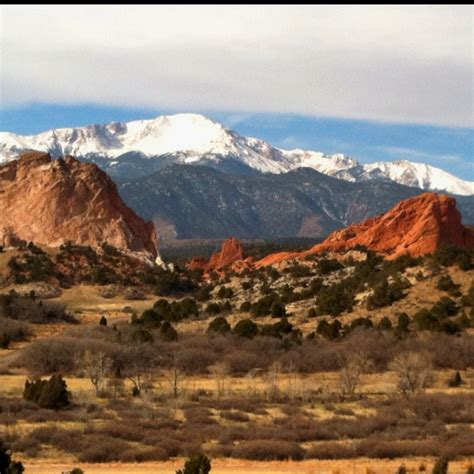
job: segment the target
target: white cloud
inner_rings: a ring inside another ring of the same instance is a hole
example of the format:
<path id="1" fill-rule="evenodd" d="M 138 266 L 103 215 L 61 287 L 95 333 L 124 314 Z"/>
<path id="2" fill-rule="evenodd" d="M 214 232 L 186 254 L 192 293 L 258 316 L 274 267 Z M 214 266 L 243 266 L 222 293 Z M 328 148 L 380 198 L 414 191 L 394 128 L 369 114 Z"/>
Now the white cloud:
<path id="1" fill-rule="evenodd" d="M 160 108 L 277 112 L 473 127 L 472 6 L 120 6 L 0 6 L 0 99 L 5 106 L 30 102 L 93 103 Z"/>

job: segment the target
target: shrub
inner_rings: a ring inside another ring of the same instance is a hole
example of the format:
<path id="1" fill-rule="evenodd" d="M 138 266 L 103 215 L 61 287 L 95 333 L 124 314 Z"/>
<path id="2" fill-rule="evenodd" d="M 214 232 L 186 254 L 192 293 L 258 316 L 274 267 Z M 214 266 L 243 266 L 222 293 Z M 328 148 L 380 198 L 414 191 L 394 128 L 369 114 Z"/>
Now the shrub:
<path id="1" fill-rule="evenodd" d="M 149 330 L 143 329 L 139 328 L 141 329 L 137 329 L 130 333 L 129 340 L 131 342 L 135 344 L 151 343 L 154 340 L 153 335 Z"/>
<path id="2" fill-rule="evenodd" d="M 402 464 L 397 470 L 397 474 L 408 474 L 407 468 Z"/>
<path id="3" fill-rule="evenodd" d="M 227 299 L 232 298 L 233 294 L 233 292 L 232 288 L 221 286 L 218 291 L 217 293 L 217 297 L 220 299 Z"/>
<path id="4" fill-rule="evenodd" d="M 352 294 L 346 289 L 344 284 L 340 283 L 336 283 L 329 287 L 322 289 L 317 300 L 317 308 L 321 314 L 328 314 L 336 317 L 346 310 L 351 313 L 354 299 Z"/>
<path id="5" fill-rule="evenodd" d="M 448 467 L 449 463 L 447 458 L 443 457 L 439 457 L 441 458 L 438 458 L 433 468 L 432 473 L 433 474 L 447 474 L 448 472 Z"/>
<path id="6" fill-rule="evenodd" d="M 66 383 L 59 374 L 55 374 L 48 380 L 43 380 L 39 379 L 31 381 L 26 380 L 23 395 L 23 397 L 27 400 L 35 403 L 42 408 L 54 409 L 56 410 L 70 406 L 70 393 L 67 389 Z"/>
<path id="7" fill-rule="evenodd" d="M 280 460 L 278 461 L 289 460 L 302 460 L 305 455 L 305 450 L 296 443 L 287 441 L 269 440 L 253 440 L 251 441 L 241 441 L 232 451 L 232 457 L 244 459 L 263 461 Z"/>
<path id="8" fill-rule="evenodd" d="M 160 328 L 160 335 L 163 340 L 168 341 L 176 341 L 178 338 L 178 334 L 176 330 L 171 324 L 169 321 L 164 321 Z"/>
<path id="9" fill-rule="evenodd" d="M 358 327 L 362 327 L 368 329 L 372 328 L 373 327 L 373 323 L 371 319 L 367 317 L 368 318 L 362 317 L 360 317 L 353 320 L 350 325 L 350 329 L 353 330 Z"/>
<path id="10" fill-rule="evenodd" d="M 271 293 L 264 296 L 258 300 L 252 305 L 251 310 L 252 314 L 257 317 L 269 315 L 272 310 L 272 305 L 276 302 L 278 302 L 278 297 L 275 293 Z"/>
<path id="11" fill-rule="evenodd" d="M 325 275 L 341 269 L 345 267 L 337 260 L 335 259 L 328 259 L 324 258 L 319 261 L 317 267 L 318 270 L 321 275 Z"/>
<path id="12" fill-rule="evenodd" d="M 392 324 L 389 318 L 385 316 L 380 321 L 378 325 L 379 329 L 384 331 L 392 329 Z"/>
<path id="13" fill-rule="evenodd" d="M 397 324 L 397 332 L 401 333 L 405 333 L 409 331 L 410 318 L 409 317 L 406 313 L 402 313 L 398 315 Z"/>
<path id="14" fill-rule="evenodd" d="M 218 317 L 209 323 L 209 325 L 207 331 L 207 333 L 212 333 L 225 334 L 231 331 L 231 327 L 227 321 L 224 317 Z"/>
<path id="15" fill-rule="evenodd" d="M 203 454 L 195 454 L 191 455 L 185 463 L 184 468 L 177 471 L 176 470 L 176 474 L 208 474 L 211 470 L 211 462 L 208 457 Z"/>
<path id="16" fill-rule="evenodd" d="M 212 315 L 218 314 L 221 312 L 221 308 L 219 304 L 217 303 L 209 303 L 206 308 L 205 311 L 207 314 Z"/>
<path id="17" fill-rule="evenodd" d="M 420 330 L 442 331 L 450 334 L 454 334 L 462 330 L 456 322 L 447 320 L 449 318 L 457 314 L 459 309 L 455 301 L 454 301 L 448 297 L 443 297 L 430 309 L 425 308 L 418 311 L 414 316 L 414 320 Z"/>
<path id="18" fill-rule="evenodd" d="M 463 382 L 462 378 L 459 371 L 456 371 L 454 375 L 451 379 L 448 380 L 448 386 L 451 387 L 459 387 Z"/>
<path id="19" fill-rule="evenodd" d="M 459 287 L 459 285 L 454 284 L 454 283 L 450 275 L 446 274 L 440 277 L 437 283 L 436 288 L 442 291 L 449 292 L 456 291 Z"/>
<path id="20" fill-rule="evenodd" d="M 21 462 L 12 460 L 11 453 L 0 440 L 0 473 L 11 474 L 21 474 L 24 472 L 24 468 Z"/>
<path id="21" fill-rule="evenodd" d="M 240 311 L 245 312 L 250 312 L 251 308 L 251 303 L 249 301 L 245 301 L 241 304 L 240 309 Z"/>
<path id="22" fill-rule="evenodd" d="M 390 305 L 394 302 L 403 298 L 405 295 L 403 292 L 404 285 L 400 280 L 396 280 L 396 281 L 390 284 L 385 279 L 374 288 L 373 293 L 368 297 L 367 302 L 367 309 L 371 310 L 382 307 Z"/>
<path id="23" fill-rule="evenodd" d="M 285 305 L 278 301 L 274 301 L 272 304 L 271 309 L 271 313 L 272 317 L 278 318 L 282 318 L 286 316 L 287 315 Z"/>
<path id="24" fill-rule="evenodd" d="M 11 337 L 8 334 L 4 333 L 2 334 L 0 334 L 0 348 L 3 349 L 7 349 L 9 346 L 11 341 Z"/>
<path id="25" fill-rule="evenodd" d="M 104 316 L 102 316 L 99 321 L 99 325 L 103 326 L 107 326 L 107 318 Z"/>
<path id="26" fill-rule="evenodd" d="M 101 463 L 121 460 L 122 454 L 127 451 L 129 445 L 124 441 L 117 439 L 111 439 L 95 436 L 89 436 L 79 454 L 79 461 L 84 462 Z"/>
<path id="27" fill-rule="evenodd" d="M 254 322 L 249 319 L 243 319 L 236 324 L 233 329 L 233 332 L 237 335 L 241 337 L 249 338 L 250 339 L 257 335 L 258 331 L 258 326 Z"/>
<path id="28" fill-rule="evenodd" d="M 131 319 L 133 324 L 143 324 L 150 327 L 160 327 L 164 319 L 163 315 L 159 313 L 153 309 L 148 309 L 143 311 L 142 315 L 138 318 Z"/>
<path id="29" fill-rule="evenodd" d="M 181 275 L 177 272 L 172 272 L 162 271 L 158 276 L 155 288 L 155 294 L 162 296 L 171 296 L 179 294 L 193 292 L 198 288 L 195 282 L 189 278 Z"/>
<path id="30" fill-rule="evenodd" d="M 318 325 L 316 330 L 317 334 L 318 334 L 326 338 L 326 339 L 333 340 L 337 338 L 341 335 L 342 325 L 336 318 L 332 323 L 329 323 L 325 320 L 321 320 Z"/>

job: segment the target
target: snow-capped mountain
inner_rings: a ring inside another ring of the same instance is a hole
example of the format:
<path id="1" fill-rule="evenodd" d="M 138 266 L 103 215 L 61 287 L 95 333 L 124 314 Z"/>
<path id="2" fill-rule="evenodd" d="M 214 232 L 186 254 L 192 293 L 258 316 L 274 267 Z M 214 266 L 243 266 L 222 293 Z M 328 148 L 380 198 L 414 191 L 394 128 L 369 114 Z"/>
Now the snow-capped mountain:
<path id="1" fill-rule="evenodd" d="M 426 190 L 441 190 L 462 195 L 474 195 L 474 182 L 464 181 L 442 170 L 425 164 L 402 161 L 361 164 L 353 158 L 340 154 L 328 155 L 315 151 L 279 149 L 259 139 L 242 136 L 218 123 L 198 114 L 178 114 L 167 116 L 160 116 L 154 119 L 122 123 L 114 122 L 104 125 L 94 125 L 78 128 L 55 129 L 37 135 L 23 136 L 0 131 L 0 163 L 15 159 L 21 152 L 31 149 L 48 152 L 57 157 L 69 154 L 82 159 L 95 162 L 112 175 L 128 177 L 146 175 L 156 171 L 171 163 L 192 164 L 201 164 L 228 171 L 250 174 L 260 173 L 283 173 L 303 167 L 309 167 L 328 175 L 349 181 L 390 180 L 405 185 L 419 187 Z"/>

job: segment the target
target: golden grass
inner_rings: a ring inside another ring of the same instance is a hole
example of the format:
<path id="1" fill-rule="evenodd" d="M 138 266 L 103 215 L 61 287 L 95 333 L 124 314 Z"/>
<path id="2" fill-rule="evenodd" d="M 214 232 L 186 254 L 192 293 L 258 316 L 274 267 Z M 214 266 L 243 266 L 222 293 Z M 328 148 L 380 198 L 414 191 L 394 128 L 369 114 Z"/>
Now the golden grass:
<path id="1" fill-rule="evenodd" d="M 311 391 L 322 387 L 328 392 L 339 392 L 339 372 L 326 372 L 325 373 L 303 374 L 281 374 L 278 379 L 278 386 L 281 391 L 286 393 L 291 392 L 295 394 Z M 395 392 L 397 379 L 393 372 L 385 372 L 364 375 L 360 392 L 369 395 L 387 395 Z M 474 386 L 474 369 L 468 369 L 461 374 L 465 383 L 461 387 L 453 388 L 448 388 L 446 382 L 453 374 L 452 370 L 433 371 L 433 381 L 427 392 L 440 392 L 451 393 L 470 392 Z M 264 376 L 252 377 L 228 377 L 225 382 L 225 389 L 227 394 L 244 394 L 252 392 L 264 392 L 270 387 Z M 27 375 L 23 374 L 0 375 L 0 396 L 10 396 L 21 395 Z M 189 376 L 184 379 L 182 387 L 185 392 L 194 392 L 201 389 L 216 392 L 216 381 L 210 376 L 199 376 Z M 80 392 L 84 395 L 94 393 L 92 383 L 86 378 L 70 377 L 66 375 L 65 379 L 69 389 L 74 394 Z M 162 391 L 169 392 L 170 388 L 167 380 L 163 377 L 157 376 L 154 380 L 154 390 L 158 392 Z M 125 387 L 131 389 L 132 385 L 130 381 L 125 380 Z"/>
<path id="2" fill-rule="evenodd" d="M 413 473 L 417 473 L 420 465 L 424 464 L 429 473 L 433 465 L 433 459 L 427 458 L 417 458 L 386 460 L 378 460 L 359 458 L 352 460 L 320 461 L 312 460 L 296 462 L 292 461 L 284 461 L 261 462 L 226 459 L 218 459 L 212 460 L 212 474 L 233 474 L 237 473 L 250 474 L 338 474 L 389 474 L 394 473 L 402 463 Z M 176 470 L 183 467 L 184 460 L 154 463 L 118 463 L 96 464 L 63 463 L 57 464 L 38 460 L 33 462 L 29 461 L 25 463 L 27 474 L 60 474 L 78 466 L 82 468 L 86 474 L 111 474 L 118 473 L 125 474 L 147 474 L 151 473 L 170 474 L 175 474 Z M 450 463 L 450 473 L 464 473 L 472 460 L 466 459 Z"/>

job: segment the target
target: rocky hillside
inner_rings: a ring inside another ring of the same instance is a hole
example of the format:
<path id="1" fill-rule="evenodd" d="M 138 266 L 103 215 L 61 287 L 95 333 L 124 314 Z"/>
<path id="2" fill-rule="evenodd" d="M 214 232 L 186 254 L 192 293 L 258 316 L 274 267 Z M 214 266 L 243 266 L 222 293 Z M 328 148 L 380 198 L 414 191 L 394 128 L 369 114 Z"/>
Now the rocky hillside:
<path id="1" fill-rule="evenodd" d="M 33 241 L 38 244 L 56 248 L 68 240 L 81 245 L 99 246 L 106 242 L 120 249 L 141 253 L 156 257 L 157 253 L 155 232 L 152 224 L 143 220 L 123 202 L 113 181 L 94 164 L 85 164 L 71 157 L 55 160 L 47 153 L 31 152 L 23 154 L 20 159 L 0 166 L 0 245 L 8 247 L 16 241 Z"/>
<path id="2" fill-rule="evenodd" d="M 257 267 L 275 264 L 285 260 L 304 257 L 325 252 L 344 252 L 361 246 L 375 251 L 390 259 L 406 255 L 413 257 L 419 257 L 434 252 L 444 244 L 451 244 L 461 248 L 474 249 L 474 230 L 463 225 L 461 221 L 462 217 L 456 206 L 456 200 L 447 196 L 434 193 L 426 193 L 401 202 L 388 212 L 382 215 L 334 232 L 322 243 L 316 245 L 307 252 L 297 253 L 280 253 L 270 255 L 256 263 Z"/>
<path id="3" fill-rule="evenodd" d="M 124 199 L 138 214 L 155 222 L 160 237 L 168 239 L 177 238 L 226 238 L 231 235 L 241 238 L 314 237 L 323 238 L 333 231 L 387 211 L 399 201 L 421 193 L 420 189 L 402 186 L 392 182 L 380 181 L 370 181 L 362 183 L 353 183 L 330 177 L 309 168 L 301 169 L 283 174 L 270 174 L 254 176 L 230 175 L 204 166 L 173 165 L 144 178 L 119 181 L 119 191 Z M 474 222 L 474 197 L 461 197 L 460 208 L 466 222 Z"/>

